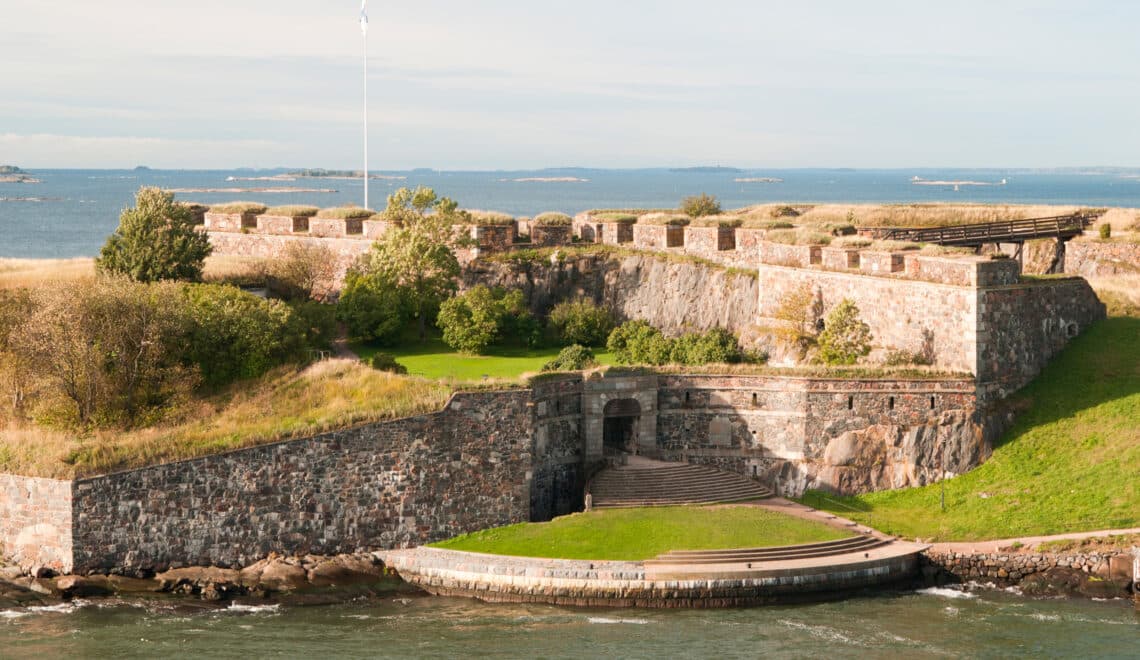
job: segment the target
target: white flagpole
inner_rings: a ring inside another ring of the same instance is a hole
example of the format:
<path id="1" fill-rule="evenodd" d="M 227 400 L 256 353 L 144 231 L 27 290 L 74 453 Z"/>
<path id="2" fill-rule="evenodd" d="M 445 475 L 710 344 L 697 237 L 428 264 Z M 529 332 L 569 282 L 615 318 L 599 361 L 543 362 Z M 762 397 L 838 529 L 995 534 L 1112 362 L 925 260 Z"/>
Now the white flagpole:
<path id="1" fill-rule="evenodd" d="M 364 196 L 364 208 L 369 208 L 369 182 L 368 159 L 368 79 L 367 66 L 368 62 L 367 49 L 367 33 L 368 21 L 366 11 L 366 0 L 362 0 L 360 22 L 363 37 L 364 105 L 364 169 L 363 174 Z"/>

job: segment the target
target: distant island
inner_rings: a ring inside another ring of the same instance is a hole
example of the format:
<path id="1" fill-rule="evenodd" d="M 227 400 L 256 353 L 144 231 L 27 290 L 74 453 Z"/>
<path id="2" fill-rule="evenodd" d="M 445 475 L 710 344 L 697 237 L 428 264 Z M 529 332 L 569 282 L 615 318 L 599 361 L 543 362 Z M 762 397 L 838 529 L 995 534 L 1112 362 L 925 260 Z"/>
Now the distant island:
<path id="1" fill-rule="evenodd" d="M 567 176 L 562 177 L 529 177 L 510 179 L 510 181 L 517 182 L 588 182 L 589 179 Z M 500 179 L 500 181 L 508 181 L 508 179 Z"/>
<path id="2" fill-rule="evenodd" d="M 134 167 L 134 171 L 138 172 L 145 171 L 150 171 L 151 169 L 150 167 L 142 165 L 141 165 Z"/>
<path id="3" fill-rule="evenodd" d="M 1002 186 L 1007 185 L 1007 181 L 1004 177 L 999 183 L 968 180 L 927 180 L 917 176 L 913 176 L 911 180 L 912 185 L 935 186 L 952 186 L 956 188 L 963 186 Z"/>
<path id="4" fill-rule="evenodd" d="M 783 178 L 769 177 L 746 177 L 742 178 L 737 178 L 733 181 L 740 183 L 779 183 L 783 182 Z"/>
<path id="5" fill-rule="evenodd" d="M 248 193 L 252 192 L 261 193 L 335 193 L 340 192 L 336 189 L 318 188 L 284 187 L 229 187 L 225 188 L 170 188 L 165 191 L 180 194 L 185 193 Z"/>
<path id="6" fill-rule="evenodd" d="M 28 173 L 17 166 L 11 165 L 0 165 L 0 183 L 41 183 L 41 180 L 31 177 Z"/>
<path id="7" fill-rule="evenodd" d="M 326 178 L 339 179 L 362 178 L 364 172 L 353 170 L 332 170 L 320 168 L 309 168 L 288 172 L 283 175 L 279 175 L 270 178 L 275 179 L 287 177 Z M 405 180 L 406 176 L 394 175 L 370 174 L 368 179 L 391 180 Z"/>
<path id="8" fill-rule="evenodd" d="M 675 168 L 670 168 L 668 171 L 678 173 L 741 173 L 744 171 L 736 167 L 718 166 L 695 166 L 697 167 Z"/>

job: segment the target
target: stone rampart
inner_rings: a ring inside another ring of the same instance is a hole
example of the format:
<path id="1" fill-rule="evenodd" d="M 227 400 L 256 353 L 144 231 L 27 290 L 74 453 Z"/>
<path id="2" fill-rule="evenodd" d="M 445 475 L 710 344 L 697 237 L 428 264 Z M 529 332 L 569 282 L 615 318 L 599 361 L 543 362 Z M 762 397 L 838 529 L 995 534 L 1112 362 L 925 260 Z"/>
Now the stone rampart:
<path id="1" fill-rule="evenodd" d="M 136 572 L 188 565 L 240 567 L 272 552 L 291 554 L 339 554 L 366 548 L 389 548 L 416 545 L 479 529 L 529 520 L 531 452 L 530 392 L 520 391 L 456 394 L 442 412 L 320 434 L 313 437 L 75 481 L 74 486 L 74 571 L 117 570 Z"/>
<path id="2" fill-rule="evenodd" d="M 923 562 L 927 578 L 942 581 L 993 583 L 999 585 L 1016 585 L 1027 595 L 1050 596 L 1078 596 L 1108 598 L 1127 597 L 1134 580 L 1140 580 L 1140 575 L 1134 575 L 1134 557 L 1129 550 L 1114 549 L 1099 551 L 1044 552 L 1027 548 L 992 551 L 943 551 L 932 549 L 925 551 Z"/>
<path id="3" fill-rule="evenodd" d="M 657 449 L 660 458 L 712 465 L 759 479 L 781 494 L 798 496 L 808 487 L 846 494 L 922 485 L 936 481 L 944 475 L 960 474 L 980 464 L 990 453 L 992 433 L 987 433 L 977 413 L 974 385 L 971 379 L 894 380 L 820 379 L 759 376 L 671 376 L 658 376 Z"/>
<path id="4" fill-rule="evenodd" d="M 1071 241 L 1066 244 L 1064 256 L 1064 272 L 1085 277 L 1101 277 L 1121 275 L 1140 275 L 1140 243 L 1119 241 L 1088 241 Z"/>
<path id="5" fill-rule="evenodd" d="M 584 453 L 585 444 L 582 431 L 582 400 L 583 382 L 580 376 L 569 375 L 544 378 L 533 386 L 534 462 L 530 502 L 531 520 L 540 521 L 581 510 L 587 469 L 589 465 Z"/>
<path id="6" fill-rule="evenodd" d="M 72 482 L 68 481 L 0 474 L 0 556 L 26 569 L 34 570 L 43 567 L 59 572 L 70 572 L 73 568 L 71 549 L 72 539 Z"/>
<path id="7" fill-rule="evenodd" d="M 684 247 L 685 242 L 684 227 L 680 226 L 636 223 L 632 225 L 632 240 L 634 249 L 649 250 L 661 250 Z"/>

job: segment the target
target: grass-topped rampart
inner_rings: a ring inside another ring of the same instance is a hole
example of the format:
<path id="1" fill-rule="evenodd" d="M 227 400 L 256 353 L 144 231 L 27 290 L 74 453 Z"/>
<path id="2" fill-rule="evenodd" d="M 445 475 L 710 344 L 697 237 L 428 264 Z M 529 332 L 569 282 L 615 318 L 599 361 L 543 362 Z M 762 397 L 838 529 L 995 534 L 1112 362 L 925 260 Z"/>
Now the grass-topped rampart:
<path id="1" fill-rule="evenodd" d="M 726 549 L 767 547 L 837 540 L 851 536 L 850 532 L 753 506 L 743 505 L 721 505 L 599 510 L 560 517 L 545 523 L 525 523 L 485 530 L 453 538 L 433 545 L 444 549 L 514 556 L 569 559 L 638 561 L 652 558 L 669 551 Z"/>

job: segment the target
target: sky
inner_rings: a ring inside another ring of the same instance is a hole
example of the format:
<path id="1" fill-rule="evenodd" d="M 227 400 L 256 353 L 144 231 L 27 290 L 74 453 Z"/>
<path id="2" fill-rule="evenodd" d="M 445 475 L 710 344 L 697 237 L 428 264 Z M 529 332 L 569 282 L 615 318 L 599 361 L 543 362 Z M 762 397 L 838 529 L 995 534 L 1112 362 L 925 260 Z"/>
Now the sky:
<path id="1" fill-rule="evenodd" d="M 664 167 L 719 164 L 753 168 L 834 167 L 1030 167 L 1140 165 L 1140 38 L 1140 2 L 1081 2 L 961 1 L 957 2 L 652 0 L 424 0 L 397 2 L 374 0 L 368 4 L 368 140 L 370 169 L 524 169 L 561 166 Z M 364 47 L 355 0 L 0 0 L 0 162 L 29 167 L 113 168 L 360 167 L 363 159 Z"/>

